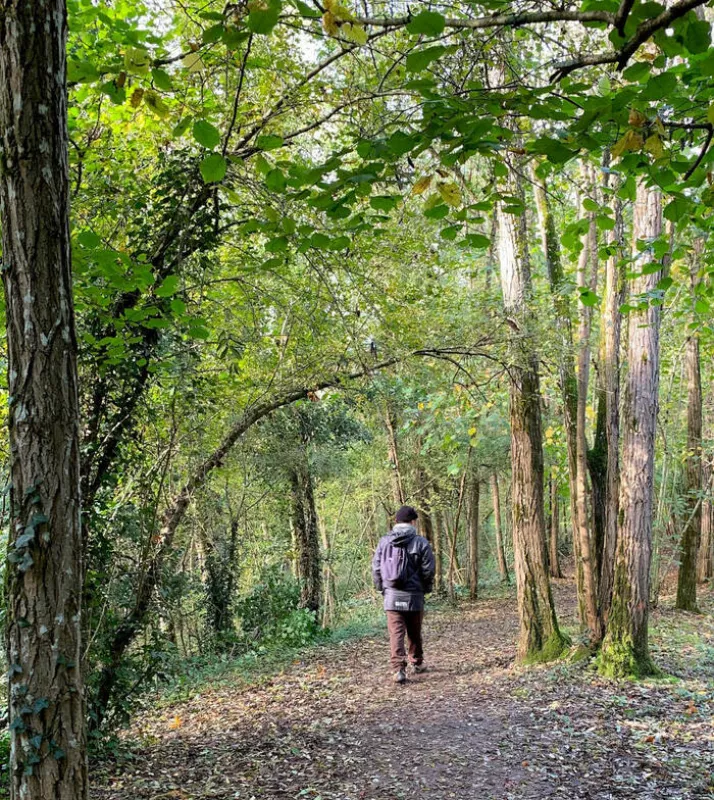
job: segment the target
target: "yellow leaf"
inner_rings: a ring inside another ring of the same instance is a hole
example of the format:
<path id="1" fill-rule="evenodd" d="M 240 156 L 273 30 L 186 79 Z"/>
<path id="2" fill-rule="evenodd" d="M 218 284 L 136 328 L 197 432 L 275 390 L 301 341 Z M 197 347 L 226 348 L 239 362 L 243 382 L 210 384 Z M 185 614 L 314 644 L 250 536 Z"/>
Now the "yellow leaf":
<path id="1" fill-rule="evenodd" d="M 169 724 L 169 730 L 176 730 L 180 728 L 183 724 L 183 720 L 179 716 L 175 716 Z"/>
<path id="2" fill-rule="evenodd" d="M 632 129 L 630 129 L 625 134 L 613 147 L 611 151 L 612 158 L 618 158 L 626 152 L 640 149 L 643 144 L 643 139 L 641 135 Z"/>
<path id="3" fill-rule="evenodd" d="M 418 408 L 419 410 L 423 410 L 425 407 L 424 403 L 423 402 L 419 402 L 421 403 L 418 403 Z"/>
<path id="4" fill-rule="evenodd" d="M 129 100 L 130 104 L 133 108 L 137 108 L 141 105 L 143 98 L 144 94 L 144 90 L 140 88 L 136 88 L 131 95 Z"/>
<path id="5" fill-rule="evenodd" d="M 647 117 L 643 114 L 635 109 L 630 109 L 628 123 L 634 127 L 642 127 L 647 121 Z"/>
<path id="6" fill-rule="evenodd" d="M 420 195 L 424 193 L 430 186 L 432 181 L 433 176 L 429 175 L 421 178 L 416 182 L 412 188 L 412 195 Z"/>
<path id="7" fill-rule="evenodd" d="M 652 154 L 655 159 L 663 158 L 665 152 L 661 137 L 657 134 L 653 134 L 647 138 L 644 145 L 644 149 L 648 152 Z"/>
<path id="8" fill-rule="evenodd" d="M 205 65 L 201 58 L 200 54 L 196 52 L 188 53 L 183 59 L 182 62 L 184 66 L 190 73 L 202 71 L 205 67 Z"/>
<path id="9" fill-rule="evenodd" d="M 458 186 L 452 182 L 440 184 L 437 189 L 444 202 L 453 207 L 461 205 L 462 200 L 461 193 Z"/>
<path id="10" fill-rule="evenodd" d="M 130 47 L 126 51 L 124 57 L 124 63 L 126 71 L 134 74 L 143 75 L 147 74 L 149 70 L 151 61 L 148 51 L 142 48 Z"/>
<path id="11" fill-rule="evenodd" d="M 472 437 L 477 433 L 477 428 L 475 427 L 471 427 L 468 431 L 469 436 Z"/>
<path id="12" fill-rule="evenodd" d="M 656 132 L 661 136 L 665 136 L 665 129 L 664 125 L 660 116 L 656 116 L 654 123 Z"/>
<path id="13" fill-rule="evenodd" d="M 153 90 L 147 90 L 144 94 L 143 100 L 146 106 L 160 119 L 166 119 L 169 115 L 169 109 L 160 94 Z"/>
<path id="14" fill-rule="evenodd" d="M 349 9 L 339 3 L 338 0 L 325 0 L 324 5 L 325 9 L 329 13 L 338 21 L 352 21 L 353 16 Z"/>
<path id="15" fill-rule="evenodd" d="M 322 20 L 323 28 L 328 35 L 335 38 L 339 32 L 339 26 L 336 17 L 330 11 L 326 11 L 323 15 Z"/>
<path id="16" fill-rule="evenodd" d="M 356 23 L 352 23 L 346 22 L 341 26 L 340 31 L 343 37 L 351 41 L 364 46 L 368 40 L 368 35 L 363 26 Z"/>

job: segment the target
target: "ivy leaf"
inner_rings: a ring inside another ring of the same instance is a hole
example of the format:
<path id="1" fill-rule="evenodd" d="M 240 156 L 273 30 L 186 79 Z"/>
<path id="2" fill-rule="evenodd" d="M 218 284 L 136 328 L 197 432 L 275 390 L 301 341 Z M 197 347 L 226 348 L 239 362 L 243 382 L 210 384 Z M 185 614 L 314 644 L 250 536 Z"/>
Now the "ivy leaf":
<path id="1" fill-rule="evenodd" d="M 444 46 L 435 46 L 419 50 L 408 55 L 406 61 L 406 72 L 418 72 L 424 70 L 433 62 L 439 59 L 448 49 Z"/>
<path id="2" fill-rule="evenodd" d="M 213 149 L 220 143 L 220 134 L 217 128 L 205 120 L 197 120 L 193 126 L 193 135 L 197 142 L 207 149 Z"/>
<path id="3" fill-rule="evenodd" d="M 200 171 L 205 183 L 217 183 L 223 180 L 227 171 L 227 161 L 221 154 L 213 153 L 203 159 L 200 165 Z"/>
<path id="4" fill-rule="evenodd" d="M 428 10 L 420 13 L 413 17 L 407 25 L 406 28 L 410 34 L 418 35 L 422 34 L 427 35 L 439 35 L 445 30 L 445 17 L 437 12 Z"/>

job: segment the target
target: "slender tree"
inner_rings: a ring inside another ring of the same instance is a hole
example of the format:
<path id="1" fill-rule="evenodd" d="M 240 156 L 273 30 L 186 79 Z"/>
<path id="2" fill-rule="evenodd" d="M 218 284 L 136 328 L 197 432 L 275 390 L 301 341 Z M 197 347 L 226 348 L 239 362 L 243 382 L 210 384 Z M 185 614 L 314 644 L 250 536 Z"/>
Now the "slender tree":
<path id="1" fill-rule="evenodd" d="M 12 800 L 82 800 L 87 797 L 85 717 L 81 661 L 81 592 L 83 574 L 80 514 L 79 413 L 70 245 L 66 61 L 67 14 L 64 0 L 10 0 L 0 3 L 0 135 L 2 139 L 2 168 L 0 172 L 0 216 L 2 221 L 3 273 L 7 323 L 11 502 L 10 511 L 11 528 L 7 591 L 7 630 L 8 688 L 11 743 L 10 787 Z"/>
<path id="2" fill-rule="evenodd" d="M 550 516 L 549 539 L 549 568 L 551 577 L 556 578 L 562 578 L 563 576 L 560 564 L 559 551 L 559 535 L 560 507 L 557 481 L 551 476 L 549 484 L 550 486 Z"/>
<path id="3" fill-rule="evenodd" d="M 702 393 L 700 363 L 699 337 L 697 331 L 692 331 L 687 339 L 685 357 L 687 381 L 687 452 L 684 471 L 684 490 L 686 494 L 685 525 L 681 538 L 676 607 L 683 610 L 697 611 L 697 558 L 701 535 L 702 509 Z M 699 238 L 695 243 L 691 269 L 692 292 L 695 297 L 698 280 L 699 261 L 698 257 L 704 242 Z"/>
<path id="4" fill-rule="evenodd" d="M 480 495 L 480 481 L 477 474 L 471 476 L 469 488 L 468 528 L 469 536 L 469 598 L 475 601 L 478 597 L 479 563 L 479 517 Z"/>
<path id="5" fill-rule="evenodd" d="M 627 374 L 623 407 L 623 441 L 621 475 L 620 518 L 612 602 L 601 657 L 601 670 L 609 676 L 650 675 L 655 669 L 649 654 L 648 637 L 648 622 L 652 541 L 652 513 L 654 470 L 654 450 L 658 410 L 660 305 L 654 297 L 662 274 L 662 265 L 657 263 L 652 243 L 662 234 L 662 199 L 659 190 L 648 187 L 642 180 L 638 183 L 633 222 L 634 243 L 633 256 L 636 275 L 632 282 L 631 294 L 638 307 L 630 312 L 627 351 Z"/>
<path id="6" fill-rule="evenodd" d="M 491 492 L 494 517 L 494 521 L 496 544 L 496 550 L 500 577 L 502 582 L 506 583 L 510 583 L 510 579 L 504 547 L 502 525 L 500 494 L 498 477 L 494 472 L 491 476 Z"/>

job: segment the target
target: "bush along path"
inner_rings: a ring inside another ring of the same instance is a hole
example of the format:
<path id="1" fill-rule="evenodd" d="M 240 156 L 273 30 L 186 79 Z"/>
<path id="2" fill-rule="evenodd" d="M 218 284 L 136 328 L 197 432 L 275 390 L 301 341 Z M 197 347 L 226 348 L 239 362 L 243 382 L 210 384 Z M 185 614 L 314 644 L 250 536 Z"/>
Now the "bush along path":
<path id="1" fill-rule="evenodd" d="M 521 668 L 514 666 L 517 623 L 512 600 L 483 601 L 459 611 L 433 612 L 428 619 L 429 673 L 413 676 L 406 686 L 392 685 L 387 667 L 388 648 L 384 637 L 363 638 L 316 650 L 281 673 L 254 685 L 207 686 L 198 696 L 144 718 L 128 735 L 133 759 L 95 769 L 94 800 L 244 800 L 259 799 L 386 800 L 466 798 L 477 800 L 510 800 L 545 798 L 695 800 L 714 796 L 714 605 L 709 597 L 702 604 L 708 613 L 698 616 L 676 612 L 666 603 L 654 615 L 651 648 L 665 677 L 640 683 L 603 681 L 585 661 Z M 563 584 L 557 588 L 559 607 L 571 610 L 563 616 L 573 624 L 571 589 Z"/>

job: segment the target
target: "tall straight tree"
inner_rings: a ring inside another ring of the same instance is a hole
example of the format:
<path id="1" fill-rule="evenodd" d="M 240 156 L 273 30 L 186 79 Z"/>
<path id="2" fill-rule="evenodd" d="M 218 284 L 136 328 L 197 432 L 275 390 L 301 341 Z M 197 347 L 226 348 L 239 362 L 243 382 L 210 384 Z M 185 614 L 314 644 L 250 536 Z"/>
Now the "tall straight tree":
<path id="1" fill-rule="evenodd" d="M 660 364 L 659 339 L 661 308 L 659 302 L 653 302 L 662 273 L 662 265 L 657 263 L 653 243 L 662 234 L 662 199 L 659 190 L 648 187 L 642 179 L 638 184 L 633 219 L 633 269 L 636 273 L 631 286 L 631 306 L 636 306 L 630 313 L 628 324 L 627 366 L 622 419 L 623 441 L 621 466 L 620 518 L 612 601 L 601 656 L 601 670 L 609 676 L 646 675 L 654 671 L 648 648 L 648 621 L 652 540 L 652 514 L 654 471 L 654 454 L 658 407 L 659 371 Z"/>
<path id="2" fill-rule="evenodd" d="M 537 355 L 532 338 L 532 320 L 528 305 L 532 295 L 526 215 L 508 213 L 500 203 L 498 209 L 499 253 L 500 273 L 504 307 L 509 323 L 509 395 L 511 438 L 513 535 L 520 628 L 518 655 L 521 660 L 545 660 L 559 656 L 566 642 L 558 627 L 548 571 L 544 509 L 544 466 L 543 462 L 540 384 Z M 519 169 L 510 169 L 505 195 L 525 200 Z"/>
<path id="3" fill-rule="evenodd" d="M 0 180 L 3 274 L 7 317 L 11 496 L 11 530 L 9 550 L 7 643 L 11 745 L 11 797 L 15 800 L 80 800 L 87 797 L 86 739 L 80 644 L 82 568 L 80 519 L 79 416 L 70 244 L 66 61 L 67 14 L 64 0 L 6 0 L 0 4 L 0 130 L 3 161 Z"/>
<path id="4" fill-rule="evenodd" d="M 684 488 L 687 494 L 686 500 L 685 525 L 681 540 L 676 607 L 683 610 L 697 611 L 697 573 L 698 549 L 701 537 L 702 509 L 701 493 L 702 489 L 702 396 L 699 338 L 698 332 L 693 330 L 686 341 L 687 407 L 687 453 L 684 472 Z M 699 267 L 699 258 L 704 242 L 699 237 L 694 244 L 691 271 L 692 295 L 696 297 Z"/>

